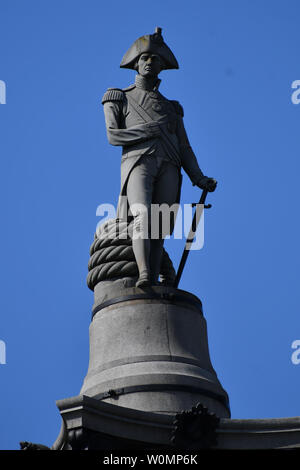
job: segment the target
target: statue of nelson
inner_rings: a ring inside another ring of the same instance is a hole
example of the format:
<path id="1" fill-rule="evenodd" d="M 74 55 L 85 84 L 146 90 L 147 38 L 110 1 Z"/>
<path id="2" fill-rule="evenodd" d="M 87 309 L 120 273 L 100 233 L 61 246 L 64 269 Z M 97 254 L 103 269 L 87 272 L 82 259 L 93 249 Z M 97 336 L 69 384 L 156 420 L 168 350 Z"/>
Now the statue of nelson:
<path id="1" fill-rule="evenodd" d="M 121 189 L 117 217 L 121 219 L 126 217 L 129 209 L 134 219 L 134 228 L 137 232 L 145 223 L 150 232 L 151 214 L 151 204 L 166 204 L 170 206 L 180 201 L 181 175 L 181 167 L 186 172 L 192 183 L 202 189 L 214 191 L 217 184 L 215 179 L 204 176 L 189 142 L 183 123 L 183 107 L 176 101 L 166 99 L 159 91 L 160 80 L 158 76 L 162 70 L 179 68 L 175 57 L 162 38 L 161 29 L 157 27 L 154 34 L 143 36 L 136 40 L 123 58 L 120 67 L 132 69 L 137 71 L 134 84 L 125 89 L 109 88 L 102 98 L 108 139 L 110 144 L 123 147 L 121 166 Z M 139 272 L 139 277 L 135 286 L 142 287 L 157 284 L 164 240 L 162 236 L 157 239 L 133 237 L 133 249 Z"/>

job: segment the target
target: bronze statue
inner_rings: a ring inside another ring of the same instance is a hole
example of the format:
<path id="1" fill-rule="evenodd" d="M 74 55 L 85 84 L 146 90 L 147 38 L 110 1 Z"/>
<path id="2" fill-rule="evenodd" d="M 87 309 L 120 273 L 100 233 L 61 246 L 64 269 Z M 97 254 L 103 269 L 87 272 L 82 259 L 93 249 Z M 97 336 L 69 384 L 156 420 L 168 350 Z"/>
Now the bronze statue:
<path id="1" fill-rule="evenodd" d="M 125 89 L 109 88 L 102 98 L 108 139 L 110 144 L 123 147 L 121 166 L 121 190 L 117 213 L 119 219 L 126 218 L 129 210 L 133 217 L 135 230 L 139 231 L 145 224 L 150 231 L 151 204 L 166 204 L 170 206 L 180 201 L 181 178 L 181 166 L 185 171 L 193 184 L 208 191 L 214 191 L 217 184 L 216 180 L 205 176 L 200 169 L 195 155 L 190 145 L 183 123 L 183 109 L 179 102 L 166 99 L 158 90 L 161 80 L 157 77 L 162 70 L 179 68 L 176 58 L 165 43 L 161 34 L 161 28 L 156 28 L 155 34 L 143 36 L 136 40 L 123 58 L 120 67 L 132 69 L 137 71 L 134 84 Z M 132 245 L 139 272 L 139 277 L 135 286 L 142 287 L 157 284 L 164 240 L 161 235 L 157 240 L 150 237 L 133 238 Z M 169 232 L 173 232 L 174 220 Z"/>

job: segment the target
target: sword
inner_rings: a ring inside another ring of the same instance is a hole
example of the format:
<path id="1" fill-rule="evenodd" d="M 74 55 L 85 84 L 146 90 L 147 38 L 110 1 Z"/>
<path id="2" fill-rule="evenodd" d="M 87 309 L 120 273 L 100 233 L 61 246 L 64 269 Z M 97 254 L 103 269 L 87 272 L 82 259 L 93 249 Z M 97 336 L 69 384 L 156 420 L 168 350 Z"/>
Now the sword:
<path id="1" fill-rule="evenodd" d="M 195 237 L 196 232 L 197 228 L 199 222 L 204 208 L 210 208 L 212 204 L 205 205 L 205 201 L 208 191 L 207 189 L 203 189 L 202 193 L 198 204 L 196 203 L 192 203 L 192 207 L 196 206 L 196 210 L 194 214 L 192 223 L 191 228 L 189 232 L 179 266 L 174 283 L 174 287 L 177 288 L 180 281 L 183 270 L 190 250 L 189 248 Z M 197 205 L 203 205 L 200 215 L 197 209 Z"/>

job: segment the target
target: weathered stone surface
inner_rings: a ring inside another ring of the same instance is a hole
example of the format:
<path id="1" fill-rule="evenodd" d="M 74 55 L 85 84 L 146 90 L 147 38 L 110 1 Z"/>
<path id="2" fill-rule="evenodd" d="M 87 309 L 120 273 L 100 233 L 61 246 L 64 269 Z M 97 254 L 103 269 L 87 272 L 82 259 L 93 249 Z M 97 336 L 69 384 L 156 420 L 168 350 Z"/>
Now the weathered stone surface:
<path id="1" fill-rule="evenodd" d="M 112 450 L 110 449 L 146 449 L 150 447 L 157 450 L 162 449 L 170 450 L 174 449 L 171 439 L 174 432 L 175 420 L 175 414 L 154 413 L 131 409 L 111 404 L 89 397 L 80 395 L 78 396 L 57 401 L 57 405 L 60 411 L 63 421 L 63 426 L 59 438 L 51 448 L 57 450 L 72 448 L 70 441 L 74 448 L 99 449 Z M 300 449 L 300 417 L 278 419 L 259 419 L 243 420 L 221 419 L 216 431 L 216 442 L 213 449 Z"/>
<path id="2" fill-rule="evenodd" d="M 201 303 L 197 297 L 187 292 L 169 287 L 158 286 L 144 290 L 134 287 L 121 289 L 118 283 L 115 291 L 112 286 L 107 286 L 107 296 L 104 295 L 105 289 L 95 289 L 95 298 L 94 311 L 104 305 L 95 315 L 90 326 L 90 362 L 88 372 L 80 393 L 92 397 L 133 409 L 163 413 L 176 413 L 184 409 L 188 409 L 200 402 L 221 417 L 228 417 L 230 413 L 228 405 L 228 396 L 219 382 L 210 360 L 207 339 L 206 321 L 202 314 Z"/>

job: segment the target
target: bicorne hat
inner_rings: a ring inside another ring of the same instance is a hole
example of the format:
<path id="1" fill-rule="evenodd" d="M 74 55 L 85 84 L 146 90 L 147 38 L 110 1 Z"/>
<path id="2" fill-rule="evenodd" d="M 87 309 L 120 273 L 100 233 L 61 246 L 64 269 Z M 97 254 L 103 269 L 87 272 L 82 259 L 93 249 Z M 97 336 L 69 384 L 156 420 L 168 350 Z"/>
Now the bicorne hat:
<path id="1" fill-rule="evenodd" d="M 141 54 L 148 52 L 159 55 L 163 60 L 164 64 L 163 69 L 178 69 L 179 67 L 178 63 L 174 55 L 170 49 L 164 41 L 161 33 L 162 29 L 158 27 L 155 30 L 154 34 L 149 35 L 145 35 L 137 39 L 130 48 L 125 54 L 121 62 L 120 67 L 123 68 L 135 69 L 135 65 L 138 58 Z"/>

